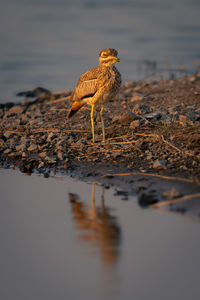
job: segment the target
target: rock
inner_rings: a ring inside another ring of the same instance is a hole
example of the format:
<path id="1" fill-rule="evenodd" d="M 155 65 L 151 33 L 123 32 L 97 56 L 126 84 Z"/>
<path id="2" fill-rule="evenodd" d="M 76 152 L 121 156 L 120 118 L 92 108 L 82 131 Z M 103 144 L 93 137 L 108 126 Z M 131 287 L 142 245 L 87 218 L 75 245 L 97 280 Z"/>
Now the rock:
<path id="1" fill-rule="evenodd" d="M 129 124 L 134 120 L 138 119 L 138 116 L 134 113 L 130 112 L 128 112 L 123 115 L 122 116 L 119 120 L 120 124 L 124 125 L 128 125 Z"/>
<path id="2" fill-rule="evenodd" d="M 22 158 L 27 158 L 27 153 L 25 152 L 22 153 Z"/>
<path id="3" fill-rule="evenodd" d="M 192 82 L 196 81 L 196 77 L 194 76 L 190 76 L 189 78 L 188 76 L 188 81 Z"/>
<path id="4" fill-rule="evenodd" d="M 135 82 L 133 81 L 128 81 L 123 85 L 127 88 L 133 88 L 135 86 Z"/>
<path id="5" fill-rule="evenodd" d="M 50 142 L 57 136 L 52 132 L 48 134 L 47 138 L 47 142 Z"/>
<path id="6" fill-rule="evenodd" d="M 10 152 L 8 155 L 8 157 L 13 158 L 18 155 L 17 154 L 17 153 L 14 152 Z"/>
<path id="7" fill-rule="evenodd" d="M 41 161 L 38 166 L 38 168 L 42 168 L 44 166 L 44 162 L 42 161 Z"/>
<path id="8" fill-rule="evenodd" d="M 139 205 L 144 208 L 148 207 L 149 206 L 158 202 L 157 196 L 153 193 L 142 193 L 138 200 Z"/>
<path id="9" fill-rule="evenodd" d="M 140 127 L 140 120 L 136 120 L 132 121 L 129 128 L 132 129 L 136 129 L 134 128 Z"/>
<path id="10" fill-rule="evenodd" d="M 15 147 L 16 151 L 17 151 L 21 152 L 26 150 L 26 144 L 22 143 L 23 144 L 18 145 Z"/>
<path id="11" fill-rule="evenodd" d="M 9 131 L 5 131 L 3 134 L 4 137 L 9 138 L 14 134 L 12 132 L 8 130 Z"/>
<path id="12" fill-rule="evenodd" d="M 6 143 L 2 140 L 4 139 L 0 139 L 0 149 L 1 153 L 6 147 Z"/>
<path id="13" fill-rule="evenodd" d="M 127 88 L 129 89 L 125 89 L 123 93 L 123 95 L 127 97 L 131 97 L 133 93 L 133 89 L 131 88 Z"/>
<path id="14" fill-rule="evenodd" d="M 36 151 L 38 147 L 37 146 L 36 144 L 31 144 L 28 148 L 27 150 L 30 151 Z"/>
<path id="15" fill-rule="evenodd" d="M 139 114 L 139 115 L 143 114 L 147 114 L 151 112 L 150 107 L 148 105 L 140 104 L 136 104 L 133 109 L 133 111 L 135 114 Z"/>
<path id="16" fill-rule="evenodd" d="M 130 100 L 132 102 L 142 101 L 144 98 L 144 96 L 142 94 L 135 92 L 134 91 L 133 95 Z"/>
<path id="17" fill-rule="evenodd" d="M 49 178 L 50 174 L 48 171 L 44 173 L 44 178 Z"/>
<path id="18" fill-rule="evenodd" d="M 9 139 L 9 142 L 10 148 L 15 149 L 16 140 L 14 138 L 10 138 L 12 139 Z"/>
<path id="19" fill-rule="evenodd" d="M 182 109 L 182 105 L 181 104 L 177 104 L 179 105 L 174 106 L 174 111 L 180 113 Z"/>
<path id="20" fill-rule="evenodd" d="M 153 155 L 149 150 L 148 152 L 146 151 L 147 156 L 146 157 L 147 160 L 151 160 L 153 156 Z"/>
<path id="21" fill-rule="evenodd" d="M 47 152 L 46 151 L 42 151 L 44 152 L 38 153 L 38 155 L 39 157 L 44 158 L 47 156 Z"/>
<path id="22" fill-rule="evenodd" d="M 60 160 L 64 160 L 64 156 L 62 152 L 58 152 L 57 155 L 58 159 Z"/>
<path id="23" fill-rule="evenodd" d="M 0 107 L 0 118 L 2 118 L 4 114 L 3 108 L 2 110 Z"/>
<path id="24" fill-rule="evenodd" d="M 152 120 L 153 119 L 157 120 L 161 118 L 162 115 L 160 111 L 155 111 L 157 112 L 153 112 L 145 115 L 144 117 L 148 120 Z"/>
<path id="25" fill-rule="evenodd" d="M 188 125 L 186 124 L 192 125 L 193 123 L 187 116 L 183 115 L 179 115 L 179 123 L 182 125 Z"/>
<path id="26" fill-rule="evenodd" d="M 10 116 L 16 114 L 23 114 L 21 113 L 25 110 L 24 109 L 22 106 L 18 106 L 16 105 L 12 107 L 7 111 L 6 116 Z"/>
<path id="27" fill-rule="evenodd" d="M 164 198 L 169 199 L 173 199 L 181 196 L 181 193 L 174 187 L 169 190 L 165 192 L 162 193 L 164 194 L 162 194 Z"/>
<path id="28" fill-rule="evenodd" d="M 165 170 L 166 169 L 166 165 L 164 161 L 160 160 L 157 159 L 153 164 L 153 169 L 160 170 Z"/>
<path id="29" fill-rule="evenodd" d="M 13 150 L 8 148 L 4 150 L 3 154 L 8 154 Z"/>
<path id="30" fill-rule="evenodd" d="M 20 165 L 19 166 L 20 171 L 24 173 L 31 174 L 34 166 L 34 164 L 31 160 L 30 162 L 28 161 L 21 161 Z"/>

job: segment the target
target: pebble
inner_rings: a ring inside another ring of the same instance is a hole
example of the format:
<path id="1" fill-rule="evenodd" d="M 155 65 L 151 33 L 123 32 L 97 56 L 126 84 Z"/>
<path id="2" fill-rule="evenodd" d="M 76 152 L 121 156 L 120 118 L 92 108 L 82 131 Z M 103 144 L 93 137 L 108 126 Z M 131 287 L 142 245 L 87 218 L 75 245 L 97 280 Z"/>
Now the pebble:
<path id="1" fill-rule="evenodd" d="M 151 160 L 153 156 L 153 154 L 152 153 L 148 151 L 149 152 L 145 151 L 148 152 L 145 154 L 147 154 L 146 158 L 147 160 Z"/>
<path id="2" fill-rule="evenodd" d="M 153 164 L 153 169 L 160 170 L 165 170 L 166 168 L 166 163 L 164 161 L 160 160 L 157 159 Z"/>
<path id="3" fill-rule="evenodd" d="M 57 136 L 52 132 L 48 134 L 47 138 L 47 142 L 50 142 Z"/>
<path id="4" fill-rule="evenodd" d="M 134 91 L 133 95 L 130 100 L 132 102 L 141 101 L 145 98 L 144 97 L 142 94 L 135 92 Z"/>
<path id="5" fill-rule="evenodd" d="M 144 117 L 148 120 L 156 119 L 160 119 L 162 115 L 160 111 L 156 111 L 158 112 L 153 112 L 145 115 Z"/>
<path id="6" fill-rule="evenodd" d="M 124 125 L 128 125 L 129 124 L 134 120 L 138 119 L 138 116 L 134 113 L 132 112 L 128 112 L 124 114 L 119 120 L 120 124 Z"/>
<path id="7" fill-rule="evenodd" d="M 21 106 L 17 106 L 17 105 L 12 107 L 7 111 L 6 116 L 8 117 L 14 114 L 22 114 L 22 113 L 24 110 L 25 109 Z"/>
<path id="8" fill-rule="evenodd" d="M 16 151 L 20 151 L 21 152 L 26 150 L 26 143 L 21 143 L 23 144 L 18 145 L 15 147 Z"/>
<path id="9" fill-rule="evenodd" d="M 188 124 L 192 125 L 193 123 L 187 116 L 183 115 L 179 115 L 179 123 L 182 125 L 186 125 Z"/>
<path id="10" fill-rule="evenodd" d="M 38 153 L 38 156 L 42 158 L 45 158 L 47 154 L 47 152 L 45 150 L 44 152 Z"/>
<path id="11" fill-rule="evenodd" d="M 135 82 L 133 81 L 128 81 L 123 85 L 127 88 L 131 88 L 135 86 Z"/>
<path id="12" fill-rule="evenodd" d="M 138 103 L 134 106 L 133 111 L 135 114 L 140 114 L 138 115 L 143 114 L 147 114 L 151 112 L 150 107 L 148 105 L 140 104 L 138 104 Z"/>
<path id="13" fill-rule="evenodd" d="M 132 129 L 134 129 L 140 127 L 140 120 L 135 120 L 133 121 L 132 121 L 129 128 Z"/>
<path id="14" fill-rule="evenodd" d="M 60 160 L 64 160 L 64 156 L 62 152 L 58 152 L 57 155 L 58 159 Z"/>
<path id="15" fill-rule="evenodd" d="M 138 201 L 139 205 L 144 208 L 149 206 L 150 205 L 154 204 L 154 203 L 158 202 L 158 200 L 155 194 L 151 193 L 142 193 L 139 198 Z"/>
<path id="16" fill-rule="evenodd" d="M 46 164 L 42 161 L 40 161 L 39 165 L 38 163 L 38 168 L 41 168 Z"/>
<path id="17" fill-rule="evenodd" d="M 5 154 L 9 154 L 12 150 L 8 148 L 6 149 L 5 149 L 3 153 Z"/>
<path id="18" fill-rule="evenodd" d="M 27 158 L 27 153 L 25 152 L 22 153 L 22 158 Z"/>
<path id="19" fill-rule="evenodd" d="M 37 146 L 36 144 L 32 144 L 26 149 L 29 151 L 36 151 L 38 147 Z"/>
<path id="20" fill-rule="evenodd" d="M 9 131 L 5 131 L 3 134 L 4 137 L 9 138 L 13 135 L 13 133 Z"/>

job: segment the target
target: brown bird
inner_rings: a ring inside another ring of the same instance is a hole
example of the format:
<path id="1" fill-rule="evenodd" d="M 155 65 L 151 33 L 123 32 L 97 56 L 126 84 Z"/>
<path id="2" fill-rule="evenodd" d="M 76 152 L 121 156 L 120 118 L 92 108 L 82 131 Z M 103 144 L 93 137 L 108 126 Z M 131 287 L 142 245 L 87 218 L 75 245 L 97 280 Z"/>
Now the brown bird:
<path id="1" fill-rule="evenodd" d="M 106 48 L 101 50 L 99 54 L 99 64 L 98 66 L 87 71 L 81 75 L 75 89 L 72 94 L 71 99 L 73 102 L 72 106 L 68 114 L 68 118 L 74 115 L 83 105 L 87 104 L 91 104 L 91 119 L 92 131 L 93 143 L 95 142 L 94 133 L 94 105 L 96 104 L 101 105 L 101 109 L 100 113 L 102 126 L 103 142 L 105 142 L 105 135 L 103 113 L 103 104 L 110 99 L 116 96 L 119 90 L 121 83 L 121 75 L 114 65 L 115 63 L 121 60 L 117 57 L 118 53 L 115 49 L 110 48 Z"/>

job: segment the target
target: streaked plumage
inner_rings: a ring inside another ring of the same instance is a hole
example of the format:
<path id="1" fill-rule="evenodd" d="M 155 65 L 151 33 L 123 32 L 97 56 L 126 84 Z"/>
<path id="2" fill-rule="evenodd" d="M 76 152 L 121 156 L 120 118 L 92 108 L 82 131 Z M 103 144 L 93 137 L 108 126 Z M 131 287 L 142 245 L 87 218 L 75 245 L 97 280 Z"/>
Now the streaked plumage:
<path id="1" fill-rule="evenodd" d="M 117 57 L 117 50 L 110 48 L 104 48 L 99 54 L 99 65 L 96 67 L 89 70 L 82 74 L 79 80 L 75 89 L 72 94 L 71 99 L 73 102 L 72 106 L 68 114 L 68 118 L 69 117 L 73 116 L 75 112 L 79 110 L 83 105 L 88 104 L 92 105 L 91 116 L 93 140 L 94 143 L 94 131 L 93 116 L 94 104 L 102 105 L 108 100 L 114 98 L 118 92 L 121 84 L 121 76 L 119 72 L 114 65 L 117 61 L 121 61 Z M 103 116 L 103 105 L 101 110 L 101 115 L 103 134 L 103 141 L 105 141 L 104 127 Z"/>

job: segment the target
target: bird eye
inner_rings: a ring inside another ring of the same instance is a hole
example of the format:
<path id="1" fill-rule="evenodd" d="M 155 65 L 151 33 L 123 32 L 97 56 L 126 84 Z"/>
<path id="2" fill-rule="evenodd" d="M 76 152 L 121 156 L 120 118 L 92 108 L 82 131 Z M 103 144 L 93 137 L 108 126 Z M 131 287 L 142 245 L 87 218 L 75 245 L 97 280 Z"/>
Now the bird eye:
<path id="1" fill-rule="evenodd" d="M 106 53 L 102 53 L 102 57 L 107 57 L 107 54 Z"/>

